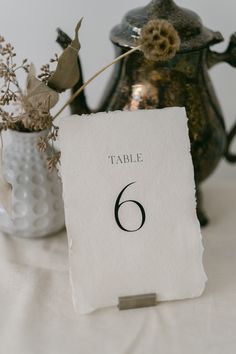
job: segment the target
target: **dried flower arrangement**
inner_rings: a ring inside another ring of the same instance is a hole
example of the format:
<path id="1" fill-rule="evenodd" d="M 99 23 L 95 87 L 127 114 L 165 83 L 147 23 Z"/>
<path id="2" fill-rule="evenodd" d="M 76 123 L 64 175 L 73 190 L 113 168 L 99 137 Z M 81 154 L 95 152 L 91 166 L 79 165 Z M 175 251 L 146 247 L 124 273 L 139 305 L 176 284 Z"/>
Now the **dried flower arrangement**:
<path id="1" fill-rule="evenodd" d="M 80 20 L 75 30 L 75 37 L 70 46 L 65 49 L 59 58 L 55 54 L 55 58 L 51 59 L 51 63 L 56 63 L 56 70 L 52 71 L 49 64 L 43 65 L 41 69 L 41 73 L 37 78 L 35 71 L 34 66 L 28 64 L 28 60 L 24 59 L 20 65 L 17 65 L 15 61 L 16 54 L 14 48 L 11 44 L 6 42 L 2 36 L 0 38 L 0 112 L 1 119 L 0 126 L 0 132 L 10 129 L 22 132 L 37 132 L 45 130 L 50 131 L 46 139 L 41 138 L 38 142 L 38 148 L 43 152 L 48 146 L 52 146 L 52 153 L 47 162 L 49 170 L 53 170 L 56 166 L 60 158 L 60 152 L 55 152 L 53 148 L 53 143 L 57 139 L 58 131 L 58 127 L 54 125 L 52 116 L 50 111 L 57 103 L 59 99 L 59 93 L 71 88 L 78 82 L 80 74 L 77 59 L 78 53 L 80 46 L 78 34 L 81 23 Z M 6 210 L 10 211 L 12 186 L 4 180 L 2 163 L 3 161 L 1 150 L 0 189 L 0 199 Z M 20 86 L 17 76 L 19 69 L 27 73 L 26 89 L 24 91 Z"/>
<path id="2" fill-rule="evenodd" d="M 50 113 L 51 108 L 55 106 L 59 99 L 59 94 L 67 89 L 71 88 L 79 81 L 79 70 L 77 62 L 77 55 L 80 48 L 78 33 L 81 24 L 81 20 L 76 27 L 75 32 L 75 38 L 69 47 L 65 49 L 60 57 L 57 56 L 49 61 L 57 64 L 55 71 L 51 71 L 49 63 L 41 67 L 41 73 L 37 78 L 33 65 L 29 65 L 27 59 L 23 60 L 22 64 L 18 66 L 14 61 L 16 54 L 13 47 L 10 43 L 6 43 L 3 37 L 0 37 L 0 79 L 2 79 L 0 101 L 0 113 L 2 120 L 0 124 L 0 131 L 9 129 L 13 129 L 18 131 L 27 132 L 40 131 L 46 129 L 54 128 L 53 123 L 53 119 Z M 22 68 L 27 74 L 27 85 L 25 93 L 20 87 L 17 77 L 17 72 Z M 2 107 L 11 105 L 9 104 L 14 103 L 14 113 L 9 113 L 9 110 L 4 110 Z M 57 128 L 52 138 L 57 135 Z M 15 113 L 17 106 L 17 115 Z"/>
<path id="3" fill-rule="evenodd" d="M 51 59 L 51 63 L 57 63 L 56 71 L 52 71 L 49 64 L 43 65 L 41 69 L 41 73 L 37 78 L 33 66 L 25 59 L 19 67 L 14 63 L 15 52 L 11 44 L 5 42 L 2 36 L 0 39 L 0 79 L 3 79 L 0 98 L 0 114 L 2 121 L 0 124 L 0 132 L 3 130 L 12 129 L 24 132 L 33 132 L 48 129 L 50 134 L 45 138 L 41 137 L 38 142 L 38 147 L 42 152 L 46 149 L 49 143 L 53 144 L 57 138 L 58 134 L 58 128 L 53 122 L 71 102 L 83 91 L 85 87 L 99 75 L 114 64 L 136 51 L 141 51 L 147 60 L 163 61 L 173 58 L 180 46 L 180 40 L 178 34 L 172 25 L 168 21 L 162 20 L 151 20 L 142 29 L 136 46 L 117 58 L 109 64 L 103 67 L 77 90 L 63 106 L 53 118 L 50 112 L 51 108 L 55 106 L 59 99 L 59 93 L 75 86 L 80 78 L 80 73 L 77 59 L 80 46 L 78 35 L 82 20 L 80 20 L 75 30 L 75 38 L 59 57 L 55 54 L 55 58 Z M 2 173 L 0 176 L 0 200 L 9 200 L 9 192 L 10 188 L 8 183 L 4 181 Z M 26 92 L 23 92 L 18 83 L 16 74 L 19 69 L 23 69 L 27 74 L 27 85 Z M 55 168 L 60 161 L 60 152 L 52 154 L 48 161 L 48 168 L 51 170 Z M 10 106 L 10 102 L 16 104 L 19 110 L 17 114 L 11 113 L 1 107 Z"/>

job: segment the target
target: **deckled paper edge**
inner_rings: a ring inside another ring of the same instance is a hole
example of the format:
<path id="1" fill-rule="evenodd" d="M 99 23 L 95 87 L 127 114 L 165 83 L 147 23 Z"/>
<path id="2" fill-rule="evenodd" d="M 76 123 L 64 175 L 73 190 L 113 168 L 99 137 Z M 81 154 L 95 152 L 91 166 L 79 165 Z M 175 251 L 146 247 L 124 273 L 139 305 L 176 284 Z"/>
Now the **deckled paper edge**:
<path id="1" fill-rule="evenodd" d="M 188 118 L 186 110 L 183 106 L 182 108 L 183 110 L 187 119 L 185 120 L 185 124 L 186 132 L 188 137 L 187 141 L 188 151 L 190 159 L 192 166 L 192 183 L 194 194 L 194 203 L 195 217 L 196 225 L 198 225 L 199 247 L 199 258 L 198 258 L 200 262 L 201 268 L 199 271 L 201 272 L 202 282 L 202 288 L 200 291 L 198 296 L 192 294 L 192 297 L 185 298 L 188 299 L 193 299 L 202 296 L 205 290 L 208 279 L 204 266 L 203 260 L 205 249 L 203 243 L 203 239 L 200 222 L 197 216 L 197 199 L 196 194 L 197 190 L 196 185 L 194 172 L 194 168 L 193 161 L 191 153 L 191 142 L 189 137 L 189 133 Z"/>
<path id="2" fill-rule="evenodd" d="M 68 226 L 67 222 L 67 218 L 66 207 L 65 208 L 66 202 L 64 197 L 64 193 L 63 184 L 62 182 L 62 193 L 64 205 L 65 213 L 65 221 L 67 237 L 68 249 L 69 266 L 68 267 L 69 276 L 69 280 L 71 288 L 71 293 L 72 301 L 75 312 L 79 315 L 88 315 L 97 310 L 91 307 L 86 310 L 82 310 L 79 305 L 77 293 L 75 289 L 72 272 L 72 268 L 71 265 L 73 257 L 72 255 L 73 251 L 72 249 L 73 245 L 73 238 L 71 235 L 70 229 Z M 74 117 L 78 118 L 82 117 L 78 115 L 69 115 L 71 116 L 64 117 L 60 119 L 58 123 L 59 129 L 58 142 L 60 147 L 60 127 L 65 124 L 67 124 L 66 121 L 70 118 Z M 60 174 L 62 174 L 62 164 L 60 170 L 61 170 Z M 87 117 L 90 115 L 82 115 Z"/>

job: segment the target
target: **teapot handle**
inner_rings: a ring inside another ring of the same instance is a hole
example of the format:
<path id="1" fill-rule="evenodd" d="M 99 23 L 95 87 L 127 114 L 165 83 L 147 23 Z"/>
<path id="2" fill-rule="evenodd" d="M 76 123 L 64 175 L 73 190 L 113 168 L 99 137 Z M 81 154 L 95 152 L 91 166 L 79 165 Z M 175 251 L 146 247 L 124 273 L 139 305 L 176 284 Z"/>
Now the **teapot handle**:
<path id="1" fill-rule="evenodd" d="M 236 68 L 236 32 L 231 35 L 230 41 L 228 47 L 225 52 L 221 53 L 214 52 L 209 49 L 207 53 L 207 64 L 209 69 L 219 63 L 224 62 L 225 62 L 232 66 Z M 233 141 L 236 135 L 236 122 L 234 125 L 227 136 L 227 141 L 225 155 L 226 160 L 231 163 L 236 163 L 236 154 L 231 153 L 230 150 Z"/>
<path id="2" fill-rule="evenodd" d="M 231 153 L 230 150 L 232 143 L 236 135 L 236 122 L 233 127 L 230 131 L 227 137 L 227 143 L 226 147 L 225 156 L 226 160 L 230 163 L 236 163 L 236 154 Z"/>

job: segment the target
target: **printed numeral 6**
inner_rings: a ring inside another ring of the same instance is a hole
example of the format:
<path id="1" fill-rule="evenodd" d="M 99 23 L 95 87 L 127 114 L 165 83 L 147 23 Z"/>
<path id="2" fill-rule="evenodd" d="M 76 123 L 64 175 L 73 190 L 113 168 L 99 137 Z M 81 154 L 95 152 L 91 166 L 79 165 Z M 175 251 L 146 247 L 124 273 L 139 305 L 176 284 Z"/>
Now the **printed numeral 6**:
<path id="1" fill-rule="evenodd" d="M 132 182 L 123 188 L 123 189 L 118 196 L 115 204 L 114 213 L 116 222 L 120 229 L 121 229 L 126 232 L 135 232 L 141 229 L 145 223 L 146 217 L 145 211 L 142 205 L 137 201 L 133 200 L 129 200 L 121 202 L 120 201 L 123 194 L 128 187 L 136 183 L 137 182 Z M 142 218 L 140 227 L 134 230 L 129 230 L 127 229 L 123 226 L 122 225 L 119 218 L 119 210 L 124 204 L 128 204 L 126 203 L 132 203 L 136 204 L 139 208 L 141 213 L 141 216 Z"/>

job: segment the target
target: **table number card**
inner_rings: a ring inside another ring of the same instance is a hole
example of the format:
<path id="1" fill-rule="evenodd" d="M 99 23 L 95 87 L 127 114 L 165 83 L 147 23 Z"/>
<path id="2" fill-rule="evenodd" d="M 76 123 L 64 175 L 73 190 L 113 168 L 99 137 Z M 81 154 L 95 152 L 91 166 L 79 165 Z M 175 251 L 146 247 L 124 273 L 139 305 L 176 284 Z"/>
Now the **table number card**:
<path id="1" fill-rule="evenodd" d="M 200 229 L 196 214 L 194 175 L 190 151 L 186 114 L 184 108 L 169 108 L 169 109 L 128 112 L 101 113 L 88 116 L 73 116 L 63 119 L 60 126 L 61 167 L 64 195 L 66 221 L 70 250 L 70 271 L 73 290 L 73 298 L 76 309 L 81 313 L 88 313 L 100 308 L 117 305 L 119 298 L 125 299 L 136 296 L 135 300 L 142 302 L 137 295 L 156 294 L 157 301 L 181 299 L 199 296 L 203 291 L 206 279 L 202 263 L 203 250 Z"/>

